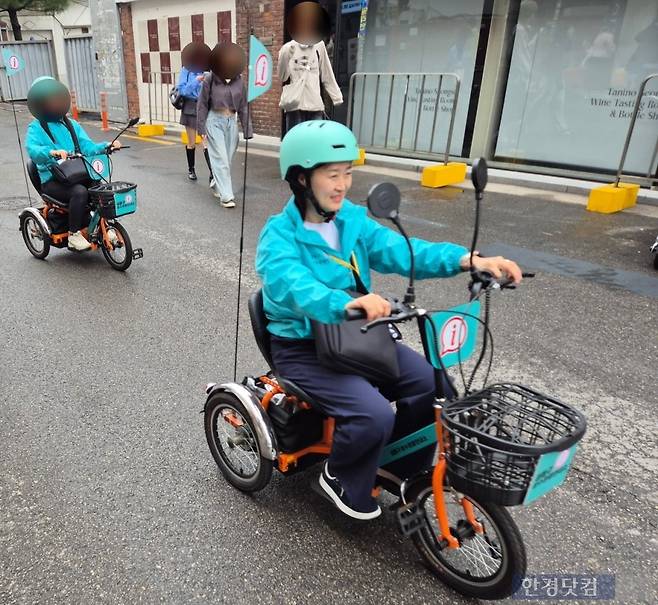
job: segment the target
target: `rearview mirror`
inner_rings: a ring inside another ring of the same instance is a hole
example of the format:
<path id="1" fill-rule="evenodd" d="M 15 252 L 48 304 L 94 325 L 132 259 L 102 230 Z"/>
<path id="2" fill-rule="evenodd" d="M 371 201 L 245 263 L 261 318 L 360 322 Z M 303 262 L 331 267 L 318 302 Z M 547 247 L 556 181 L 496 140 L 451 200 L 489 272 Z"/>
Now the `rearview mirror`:
<path id="1" fill-rule="evenodd" d="M 369 192 L 367 201 L 369 209 L 372 215 L 378 218 L 394 220 L 398 218 L 401 197 L 398 189 L 393 183 L 381 183 L 372 187 Z"/>
<path id="2" fill-rule="evenodd" d="M 140 119 L 140 117 L 134 117 L 136 118 L 132 118 L 129 122 L 128 127 L 133 127 L 139 123 Z"/>
<path id="3" fill-rule="evenodd" d="M 481 193 L 485 190 L 488 180 L 488 169 L 486 160 L 484 158 L 480 158 L 473 161 L 471 173 L 471 179 L 476 192 Z"/>

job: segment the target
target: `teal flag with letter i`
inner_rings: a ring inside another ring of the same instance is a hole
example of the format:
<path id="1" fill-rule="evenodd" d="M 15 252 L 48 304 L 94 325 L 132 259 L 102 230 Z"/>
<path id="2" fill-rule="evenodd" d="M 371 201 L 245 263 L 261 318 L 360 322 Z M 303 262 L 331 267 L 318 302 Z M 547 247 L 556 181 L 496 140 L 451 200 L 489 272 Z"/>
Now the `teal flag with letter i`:
<path id="1" fill-rule="evenodd" d="M 272 85 L 273 63 L 271 55 L 259 39 L 252 35 L 250 38 L 249 57 L 249 73 L 248 102 L 251 102 L 269 90 Z"/>
<path id="2" fill-rule="evenodd" d="M 8 76 L 14 76 L 24 69 L 25 63 L 22 57 L 10 47 L 2 49 L 2 61 Z"/>

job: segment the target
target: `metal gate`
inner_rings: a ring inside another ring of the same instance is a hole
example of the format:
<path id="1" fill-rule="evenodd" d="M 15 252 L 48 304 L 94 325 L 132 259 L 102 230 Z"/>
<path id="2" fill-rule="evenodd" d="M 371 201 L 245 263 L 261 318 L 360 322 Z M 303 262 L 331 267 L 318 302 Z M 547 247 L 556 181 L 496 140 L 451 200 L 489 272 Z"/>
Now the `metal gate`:
<path id="1" fill-rule="evenodd" d="M 353 130 L 361 147 L 377 153 L 433 160 L 441 157 L 446 164 L 450 156 L 456 112 L 459 100 L 460 77 L 453 73 L 354 73 L 350 80 L 348 104 L 348 126 Z"/>
<path id="2" fill-rule="evenodd" d="M 31 84 L 36 78 L 43 76 L 56 76 L 52 50 L 50 41 L 24 41 L 16 42 L 0 43 L 0 50 L 5 49 L 14 52 L 24 60 L 25 68 L 11 77 L 11 93 L 6 68 L 0 55 L 0 97 L 3 101 L 20 100 L 25 100 Z"/>
<path id="3" fill-rule="evenodd" d="M 100 111 L 96 72 L 96 64 L 93 49 L 93 41 L 91 36 L 83 36 L 80 37 L 65 38 L 65 53 L 70 89 L 76 93 L 78 108 L 83 111 Z"/>

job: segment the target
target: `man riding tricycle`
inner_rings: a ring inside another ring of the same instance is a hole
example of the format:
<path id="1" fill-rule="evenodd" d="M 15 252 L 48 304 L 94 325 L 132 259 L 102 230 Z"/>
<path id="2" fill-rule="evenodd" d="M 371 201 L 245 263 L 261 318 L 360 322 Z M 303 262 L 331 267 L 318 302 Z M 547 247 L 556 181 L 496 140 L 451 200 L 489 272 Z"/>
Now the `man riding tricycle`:
<path id="1" fill-rule="evenodd" d="M 489 302 L 492 291 L 519 285 L 523 273 L 513 260 L 478 257 L 476 250 L 480 200 L 486 181 L 486 163 L 475 164 L 473 174 L 478 202 L 478 218 L 471 248 L 407 238 L 399 218 L 399 191 L 391 184 L 376 185 L 369 194 L 368 205 L 373 216 L 395 222 L 400 234 L 367 217 L 367 210 L 344 199 L 352 183 L 351 162 L 359 157 L 357 142 L 348 128 L 331 121 L 311 121 L 291 129 L 281 144 L 281 175 L 290 185 L 293 195 L 281 214 L 270 218 L 261 235 L 255 264 L 264 288 L 252 296 L 249 306 L 254 335 L 271 370 L 258 377 L 246 377 L 242 383 L 209 384 L 205 409 L 205 431 L 211 453 L 227 480 L 242 491 L 253 492 L 265 488 L 274 468 L 286 476 L 321 460 L 323 466 L 313 487 L 346 516 L 372 521 L 382 513 L 376 497 L 382 488 L 399 498 L 395 510 L 401 532 L 411 538 L 429 568 L 442 580 L 464 595 L 486 599 L 502 598 L 515 592 L 526 572 L 526 553 L 520 533 L 506 507 L 530 502 L 563 481 L 586 425 L 582 415 L 562 402 L 519 384 L 503 383 L 472 389 L 474 375 L 482 368 L 493 339 L 489 327 Z M 416 304 L 414 278 L 450 277 L 464 271 L 470 272 L 469 303 L 450 310 L 427 311 Z M 385 298 L 371 292 L 370 270 L 398 274 L 411 278 L 404 298 Z M 401 343 L 397 323 L 416 321 L 425 355 Z M 464 363 L 473 352 L 479 325 L 483 331 L 483 348 L 468 381 L 464 375 Z M 458 366 L 464 382 L 462 394 L 447 371 Z"/>

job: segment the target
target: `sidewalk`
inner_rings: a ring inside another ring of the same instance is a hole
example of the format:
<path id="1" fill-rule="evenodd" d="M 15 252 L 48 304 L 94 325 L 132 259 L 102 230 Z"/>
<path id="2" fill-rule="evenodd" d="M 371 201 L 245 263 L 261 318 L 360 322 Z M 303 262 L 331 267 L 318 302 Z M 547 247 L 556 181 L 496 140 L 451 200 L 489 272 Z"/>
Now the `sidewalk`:
<path id="1" fill-rule="evenodd" d="M 587 197 L 592 189 L 614 181 L 614 175 L 603 181 L 593 181 L 538 174 L 529 172 L 489 168 L 489 181 L 495 184 L 520 186 L 559 193 L 582 195 Z M 366 156 L 366 166 L 398 170 L 397 176 L 401 178 L 410 178 L 420 180 L 420 174 L 425 167 L 433 165 L 437 162 L 378 154 L 368 152 Z M 280 143 L 280 138 L 255 134 L 249 144 L 249 148 L 278 154 Z M 638 194 L 638 203 L 658 206 L 658 190 L 650 190 L 641 188 Z M 180 131 L 174 128 L 167 128 L 164 139 L 180 142 Z M 405 172 L 410 173 L 405 177 L 398 172 Z M 470 165 L 466 174 L 470 175 Z"/>
<path id="2" fill-rule="evenodd" d="M 551 192 L 560 195 L 561 201 L 586 204 L 588 195 L 592 189 L 614 181 L 614 176 L 601 181 L 582 180 L 563 177 L 546 175 L 523 171 L 505 170 L 489 167 L 489 182 L 495 185 L 507 186 Z M 381 168 L 395 171 L 395 177 L 420 181 L 420 174 L 424 168 L 437 163 L 430 161 L 371 153 L 366 154 L 366 164 L 364 168 Z M 279 155 L 280 138 L 256 134 L 249 142 L 250 150 L 263 152 L 267 155 Z M 641 188 L 637 200 L 638 204 L 654 206 L 658 207 L 658 191 Z M 172 126 L 166 126 L 164 137 L 153 137 L 152 140 L 165 141 L 172 143 L 180 143 L 182 129 Z M 93 119 L 85 119 L 85 115 L 80 118 L 86 122 L 100 128 L 100 121 Z M 119 125 L 111 124 L 110 129 L 119 130 Z M 470 175 L 470 165 L 466 174 Z M 506 191 L 501 187 L 500 192 Z M 469 183 L 463 184 L 468 187 Z"/>

